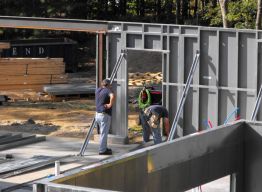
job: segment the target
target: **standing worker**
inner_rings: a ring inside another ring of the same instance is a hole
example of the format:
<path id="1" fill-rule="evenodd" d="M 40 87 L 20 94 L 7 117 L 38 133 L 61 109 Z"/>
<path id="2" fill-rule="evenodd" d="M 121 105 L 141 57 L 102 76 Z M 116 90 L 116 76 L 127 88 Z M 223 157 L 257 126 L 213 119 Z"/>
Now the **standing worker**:
<path id="1" fill-rule="evenodd" d="M 143 129 L 144 130 L 146 130 L 145 133 L 149 133 L 149 131 L 150 129 L 153 136 L 154 142 L 154 144 L 158 144 L 162 142 L 162 139 L 160 125 L 160 119 L 163 118 L 164 125 L 165 131 L 168 137 L 170 131 L 170 127 L 169 123 L 168 112 L 166 108 L 160 105 L 151 105 L 145 109 L 144 114 L 141 120 L 145 122 L 142 123 Z M 150 134 L 144 134 L 146 135 L 143 135 L 144 142 L 148 142 Z"/>
<path id="2" fill-rule="evenodd" d="M 95 94 L 96 106 L 96 122 L 99 126 L 100 130 L 100 140 L 99 155 L 112 155 L 112 150 L 108 148 L 107 147 L 107 140 L 110 127 L 111 123 L 112 106 L 114 102 L 114 97 L 115 99 L 113 92 L 111 91 L 111 87 L 110 80 L 108 79 L 104 79 L 101 84 L 102 86 L 96 90 Z"/>

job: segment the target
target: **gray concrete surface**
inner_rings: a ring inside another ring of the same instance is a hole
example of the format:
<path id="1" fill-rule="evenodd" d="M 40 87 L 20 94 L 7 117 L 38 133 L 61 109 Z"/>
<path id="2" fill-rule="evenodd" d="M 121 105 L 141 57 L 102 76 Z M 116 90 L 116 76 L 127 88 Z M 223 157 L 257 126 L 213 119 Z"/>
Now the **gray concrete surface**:
<path id="1" fill-rule="evenodd" d="M 77 155 L 83 142 L 83 139 L 74 138 L 70 138 L 56 137 L 47 136 L 46 141 L 38 143 L 23 146 L 7 150 L 0 151 L 0 156 L 4 156 L 7 154 L 12 154 L 15 160 L 28 159 L 34 156 L 42 155 L 54 157 L 72 155 L 72 156 L 63 160 L 64 164 L 61 164 L 61 171 L 64 171 L 76 168 L 77 167 L 91 164 L 103 160 L 112 156 L 98 155 L 98 151 L 99 143 L 91 141 L 90 142 L 83 157 L 78 157 Z M 54 173 L 54 164 L 46 168 L 38 170 L 28 173 L 12 177 L 5 179 L 0 179 L 0 191 L 8 187 L 16 185 L 38 179 L 44 178 Z M 137 144 L 122 145 L 116 144 L 109 144 L 109 146 L 113 151 L 113 156 L 115 156 L 126 153 L 131 150 L 134 150 L 139 145 Z M 32 191 L 27 188 L 22 188 L 24 189 L 14 190 L 23 192 L 26 191 Z"/>
<path id="2" fill-rule="evenodd" d="M 230 192 L 230 176 L 225 176 L 227 177 L 224 177 L 220 179 L 214 181 L 201 186 L 199 188 L 195 188 L 187 191 L 185 192 L 201 192 L 202 189 L 202 192 Z"/>
<path id="3" fill-rule="evenodd" d="M 255 154 L 260 154 L 259 151 L 248 156 L 244 156 L 243 151 L 253 151 L 251 147 L 252 146 L 253 136 L 257 136 L 254 132 L 252 127 L 247 123 L 241 121 L 234 124 L 215 128 L 180 138 L 170 142 L 142 149 L 100 162 L 93 165 L 79 168 L 60 176 L 38 182 L 39 187 L 44 184 L 49 190 L 53 183 L 59 184 L 62 186 L 56 186 L 56 190 L 62 188 L 71 187 L 64 191 L 70 191 L 74 186 L 119 191 L 148 191 L 152 192 L 165 191 L 186 191 L 201 185 L 202 191 L 215 191 L 220 192 L 229 190 L 229 180 L 225 179 L 210 183 L 209 182 L 222 178 L 230 174 L 237 173 L 236 184 L 237 191 L 254 191 L 251 187 L 247 190 L 246 185 L 254 181 L 256 185 L 260 182 L 250 178 L 252 177 L 250 170 L 250 177 L 243 180 L 244 174 L 243 170 L 255 169 L 255 166 L 247 165 L 243 167 L 243 159 L 258 162 L 260 158 Z M 261 166 L 256 166 L 258 172 Z"/>
<path id="4" fill-rule="evenodd" d="M 13 149 L 2 151 L 0 152 L 0 156 L 4 156 L 6 154 L 12 154 L 16 160 L 23 159 L 27 159 L 32 157 L 36 155 L 42 155 L 51 156 L 55 157 L 60 156 L 72 155 L 73 156 L 64 160 L 67 164 L 61 165 L 61 171 L 70 170 L 81 166 L 85 166 L 112 157 L 112 156 L 102 156 L 98 155 L 98 143 L 91 141 L 86 150 L 85 156 L 81 158 L 76 156 L 78 153 L 83 142 L 82 139 L 71 138 L 53 137 L 47 137 L 47 141 L 28 145 L 19 147 Z M 5 179 L 0 179 L 0 191 L 8 187 L 38 179 L 45 178 L 54 173 L 54 165 L 46 168 Z M 201 186 L 203 192 L 229 192 L 229 177 L 225 177 L 216 181 Z M 129 151 L 134 150 L 141 147 L 141 146 L 137 144 L 121 145 L 117 145 L 109 144 L 109 146 L 114 152 L 113 156 L 118 156 L 119 155 L 127 153 Z M 33 190 L 25 186 L 24 188 L 17 189 L 13 191 L 23 192 L 27 192 Z M 146 147 L 150 146 L 153 143 L 151 142 L 143 146 Z M 194 192 L 198 192 L 196 188 Z M 193 192 L 193 190 L 188 191 Z"/>

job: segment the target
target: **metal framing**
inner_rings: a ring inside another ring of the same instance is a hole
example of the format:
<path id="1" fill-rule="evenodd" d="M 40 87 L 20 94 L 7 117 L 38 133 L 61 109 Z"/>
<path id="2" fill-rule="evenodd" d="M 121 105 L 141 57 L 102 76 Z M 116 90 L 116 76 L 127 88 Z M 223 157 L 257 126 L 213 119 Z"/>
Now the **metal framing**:
<path id="1" fill-rule="evenodd" d="M 54 30 L 58 30 L 75 31 L 79 31 L 95 33 L 100 32 L 106 32 L 107 30 L 107 23 L 106 21 L 82 20 L 68 19 L 46 18 L 23 17 L 6 16 L 0 16 L 0 27 L 3 28 L 12 28 L 31 29 L 35 29 Z"/>
<path id="2" fill-rule="evenodd" d="M 173 120 L 182 94 L 183 88 L 191 66 L 195 51 L 200 50 L 200 62 L 196 69 L 187 100 L 186 100 L 183 113 L 180 118 L 177 129 L 177 136 L 183 136 L 201 130 L 208 129 L 204 122 L 209 120 L 215 126 L 223 124 L 226 118 L 234 109 L 238 107 L 240 118 L 245 119 L 250 118 L 257 95 L 257 90 L 262 81 L 260 77 L 262 70 L 259 64 L 262 60 L 260 43 L 262 35 L 261 31 L 251 30 L 243 30 L 189 26 L 139 23 L 108 22 L 107 42 L 107 66 L 110 71 L 120 50 L 123 49 L 138 49 L 152 51 L 169 51 L 164 57 L 167 63 L 163 67 L 163 103 L 168 108 L 170 115 L 170 119 Z M 121 100 L 121 104 L 116 106 L 116 115 L 113 119 L 113 126 L 115 130 L 127 129 L 126 118 L 127 120 L 127 109 L 123 108 L 123 104 L 128 102 L 127 88 L 127 83 L 122 83 L 128 80 L 127 73 L 127 67 L 123 67 L 121 73 L 119 73 L 117 79 L 121 79 L 120 87 L 116 89 L 117 100 Z M 262 115 L 260 112 L 256 120 L 262 120 Z"/>
<path id="3" fill-rule="evenodd" d="M 106 40 L 107 59 L 106 64 L 106 76 L 108 77 L 121 50 L 130 49 L 135 49 L 153 51 L 167 51 L 166 54 L 162 54 L 163 90 L 163 103 L 168 108 L 170 115 L 170 119 L 173 119 L 178 106 L 179 101 L 182 96 L 182 91 L 196 50 L 200 51 L 200 62 L 196 70 L 189 92 L 189 98 L 186 100 L 183 114 L 179 120 L 177 135 L 182 136 L 208 128 L 202 123 L 205 121 L 211 121 L 214 126 L 222 124 L 227 116 L 234 108 L 239 108 L 240 118 L 245 119 L 251 115 L 253 106 L 256 100 L 258 87 L 262 82 L 261 74 L 262 70 L 260 63 L 262 59 L 261 49 L 262 35 L 262 31 L 213 28 L 204 27 L 139 23 L 92 21 L 81 20 L 59 19 L 35 18 L 0 16 L 0 28 L 16 28 L 58 30 L 80 31 L 96 33 L 107 33 Z M 123 137 L 127 137 L 128 85 L 128 52 L 124 59 L 124 65 L 121 66 L 117 74 L 115 89 L 117 97 L 116 105 L 114 109 L 112 125 L 112 133 Z M 101 35 L 98 35 L 98 48 L 97 64 L 99 75 L 98 81 L 100 81 L 102 73 L 101 67 L 102 41 Z M 262 114 L 259 109 L 257 119 L 262 120 Z"/>
<path id="4" fill-rule="evenodd" d="M 250 117 L 257 95 L 257 91 L 262 81 L 261 75 L 262 71 L 260 64 L 262 57 L 261 50 L 262 32 L 255 30 L 243 30 L 216 28 L 193 26 L 187 26 L 160 24 L 96 21 L 60 19 L 13 17 L 6 17 L 0 16 L 0 27 L 5 28 L 19 28 L 82 31 L 98 33 L 106 32 L 106 77 L 109 77 L 117 58 L 122 50 L 129 49 L 136 49 L 152 51 L 168 51 L 162 55 L 163 75 L 163 103 L 168 108 L 170 115 L 170 120 L 174 118 L 186 79 L 196 50 L 200 50 L 200 62 L 196 70 L 185 106 L 182 114 L 179 120 L 177 132 L 178 136 L 186 135 L 201 130 L 208 128 L 203 122 L 210 120 L 214 126 L 222 124 L 227 116 L 238 106 L 240 118 L 245 119 Z M 118 135 L 122 137 L 127 137 L 128 85 L 127 61 L 124 57 L 124 63 L 117 74 L 117 82 L 115 86 L 115 90 L 117 97 L 112 120 L 112 134 Z M 257 120 L 262 120 L 262 112 L 258 110 Z M 97 58 L 101 60 L 101 55 Z M 101 67 L 101 62 L 97 67 Z"/>

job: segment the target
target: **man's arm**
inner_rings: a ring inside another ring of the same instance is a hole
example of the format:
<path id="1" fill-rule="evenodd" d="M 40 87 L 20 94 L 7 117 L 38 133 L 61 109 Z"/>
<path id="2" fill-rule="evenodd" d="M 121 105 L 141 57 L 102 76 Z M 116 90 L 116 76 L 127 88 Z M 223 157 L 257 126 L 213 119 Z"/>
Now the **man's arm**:
<path id="1" fill-rule="evenodd" d="M 169 136 L 170 130 L 169 118 L 166 118 L 165 116 L 164 121 L 164 125 L 167 136 Z"/>
<path id="2" fill-rule="evenodd" d="M 110 100 L 109 104 L 105 104 L 105 107 L 108 109 L 110 109 L 112 106 L 114 102 L 115 98 L 115 97 L 113 93 L 111 93 L 109 94 Z"/>

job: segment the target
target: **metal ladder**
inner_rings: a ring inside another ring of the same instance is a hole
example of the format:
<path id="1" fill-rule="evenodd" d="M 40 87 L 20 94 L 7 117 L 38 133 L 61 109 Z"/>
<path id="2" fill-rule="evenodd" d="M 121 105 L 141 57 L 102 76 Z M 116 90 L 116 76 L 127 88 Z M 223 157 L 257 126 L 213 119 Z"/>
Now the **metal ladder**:
<path id="1" fill-rule="evenodd" d="M 95 116 L 92 121 L 92 123 L 89 130 L 87 134 L 84 142 L 82 146 L 78 155 L 79 156 L 83 156 L 89 142 L 91 136 L 95 127 L 96 122 L 95 120 Z M 119 68 L 125 53 L 124 50 L 121 50 L 121 53 L 117 60 L 117 61 L 114 67 L 111 75 L 109 81 L 110 79 L 110 84 L 112 84 L 115 78 L 117 72 Z"/>
<path id="2" fill-rule="evenodd" d="M 186 83 L 186 85 L 181 98 L 179 104 L 178 109 L 173 122 L 169 136 L 167 140 L 168 141 L 174 140 L 173 139 L 175 135 L 176 129 L 179 119 L 181 113 L 189 90 L 191 82 L 192 82 L 193 76 L 197 65 L 199 61 L 199 57 L 200 55 L 199 51 L 197 51 L 194 58 L 189 74 Z"/>
<path id="3" fill-rule="evenodd" d="M 255 121 L 256 116 L 259 108 L 260 107 L 262 92 L 262 84 L 261 84 L 257 99 L 256 100 L 255 106 L 251 116 L 251 121 Z"/>

